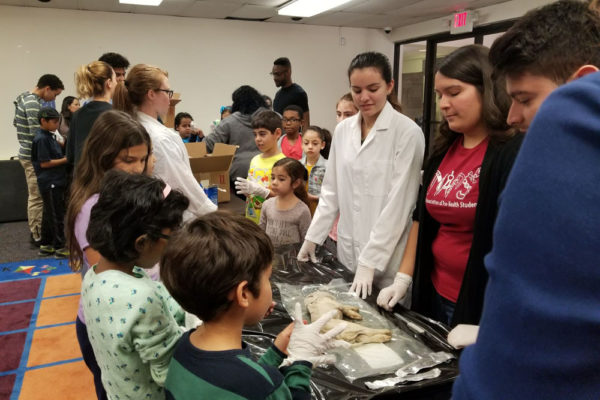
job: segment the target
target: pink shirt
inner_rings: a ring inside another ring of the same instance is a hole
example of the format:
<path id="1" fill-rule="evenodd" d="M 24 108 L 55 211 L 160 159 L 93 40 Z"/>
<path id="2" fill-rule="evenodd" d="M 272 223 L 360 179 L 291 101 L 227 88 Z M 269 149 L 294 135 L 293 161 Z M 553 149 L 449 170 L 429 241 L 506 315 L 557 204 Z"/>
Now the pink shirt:
<path id="1" fill-rule="evenodd" d="M 75 221 L 74 231 L 77 242 L 83 254 L 82 271 L 81 269 L 82 278 L 89 269 L 90 266 L 85 254 L 85 251 L 89 246 L 86 234 L 90 219 L 91 209 L 97 202 L 100 194 L 94 194 L 85 201 Z M 84 324 L 85 320 L 83 312 L 82 299 L 80 298 L 79 306 L 77 315 Z"/>
<path id="2" fill-rule="evenodd" d="M 302 150 L 302 136 L 299 134 L 293 146 L 289 143 L 287 136 L 284 136 L 281 142 L 281 150 L 283 154 L 287 157 L 293 158 L 299 160 L 302 158 L 303 151 Z"/>

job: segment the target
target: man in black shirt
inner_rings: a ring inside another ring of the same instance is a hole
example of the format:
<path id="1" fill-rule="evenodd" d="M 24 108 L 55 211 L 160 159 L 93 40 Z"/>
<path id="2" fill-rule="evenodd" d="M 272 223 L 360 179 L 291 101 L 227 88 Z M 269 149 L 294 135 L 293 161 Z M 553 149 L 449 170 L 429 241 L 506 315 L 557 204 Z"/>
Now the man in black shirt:
<path id="1" fill-rule="evenodd" d="M 289 105 L 296 105 L 303 109 L 303 131 L 310 125 L 309 111 L 307 94 L 300 85 L 292 82 L 291 75 L 291 64 L 288 58 L 284 57 L 280 57 L 274 61 L 274 63 L 271 74 L 276 86 L 280 88 L 276 94 L 273 103 L 273 109 L 283 116 L 283 110 Z"/>

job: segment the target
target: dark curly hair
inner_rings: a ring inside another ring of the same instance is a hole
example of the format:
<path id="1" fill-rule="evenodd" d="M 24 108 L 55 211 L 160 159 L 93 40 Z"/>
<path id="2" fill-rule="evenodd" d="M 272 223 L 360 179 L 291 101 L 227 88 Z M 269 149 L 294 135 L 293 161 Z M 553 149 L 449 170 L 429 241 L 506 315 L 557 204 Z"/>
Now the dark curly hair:
<path id="1" fill-rule="evenodd" d="M 252 87 L 247 85 L 243 85 L 236 89 L 232 94 L 232 113 L 238 111 L 244 114 L 251 114 L 255 112 L 258 108 L 262 107 L 266 107 L 265 101 L 261 94 L 255 89 Z"/>
<path id="2" fill-rule="evenodd" d="M 109 52 L 102 55 L 97 61 L 102 61 L 107 63 L 113 68 L 122 68 L 127 69 L 130 64 L 128 60 L 123 56 L 117 53 Z"/>
<path id="3" fill-rule="evenodd" d="M 116 170 L 111 170 L 105 174 L 102 182 L 98 201 L 91 211 L 90 220 L 86 236 L 90 246 L 96 250 L 106 259 L 112 262 L 122 264 L 132 262 L 139 258 L 139 253 L 136 247 L 136 239 L 145 234 L 148 239 L 154 241 L 159 240 L 163 229 L 168 228 L 175 229 L 181 224 L 183 212 L 188 208 L 189 201 L 182 193 L 176 190 L 171 190 L 165 198 L 163 191 L 166 185 L 162 180 L 141 174 L 131 174 Z"/>

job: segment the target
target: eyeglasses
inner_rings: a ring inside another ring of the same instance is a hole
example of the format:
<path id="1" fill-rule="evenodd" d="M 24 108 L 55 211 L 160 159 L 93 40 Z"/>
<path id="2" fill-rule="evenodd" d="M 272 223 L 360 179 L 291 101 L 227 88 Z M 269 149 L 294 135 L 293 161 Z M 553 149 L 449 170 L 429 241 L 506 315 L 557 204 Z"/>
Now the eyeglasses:
<path id="1" fill-rule="evenodd" d="M 296 118 L 286 119 L 288 118 L 284 118 L 282 119 L 283 123 L 287 123 L 289 122 L 293 123 L 300 122 L 301 120 Z"/>
<path id="2" fill-rule="evenodd" d="M 285 74 L 286 72 L 287 74 L 287 69 L 285 70 L 279 71 L 275 71 L 269 72 L 269 75 L 276 76 L 281 76 Z"/>
<path id="3" fill-rule="evenodd" d="M 174 93 L 174 91 L 170 89 L 162 89 L 158 88 L 160 89 L 155 89 L 155 91 L 161 91 L 167 93 L 169 98 L 172 98 Z"/>

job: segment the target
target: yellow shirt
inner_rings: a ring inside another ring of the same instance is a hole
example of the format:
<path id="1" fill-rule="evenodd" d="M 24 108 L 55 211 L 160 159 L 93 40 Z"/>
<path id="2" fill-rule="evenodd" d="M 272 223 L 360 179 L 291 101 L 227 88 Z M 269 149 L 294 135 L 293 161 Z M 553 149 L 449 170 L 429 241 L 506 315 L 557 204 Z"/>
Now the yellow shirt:
<path id="1" fill-rule="evenodd" d="M 273 165 L 279 160 L 286 157 L 282 152 L 278 154 L 267 158 L 263 158 L 262 154 L 257 155 L 251 160 L 248 172 L 248 180 L 259 183 L 268 188 L 270 187 L 270 183 Z M 265 199 L 259 196 L 251 195 L 247 197 L 246 204 L 246 212 L 245 214 L 247 218 L 258 224 L 260 220 L 260 212 Z"/>

